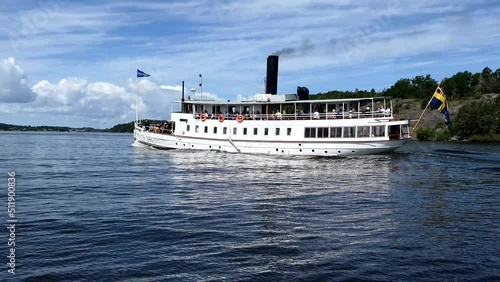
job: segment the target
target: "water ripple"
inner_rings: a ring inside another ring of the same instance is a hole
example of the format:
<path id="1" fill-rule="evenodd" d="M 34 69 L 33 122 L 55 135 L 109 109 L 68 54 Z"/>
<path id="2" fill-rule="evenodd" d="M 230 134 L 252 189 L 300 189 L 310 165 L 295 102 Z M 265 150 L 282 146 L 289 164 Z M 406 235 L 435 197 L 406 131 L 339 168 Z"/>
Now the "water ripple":
<path id="1" fill-rule="evenodd" d="M 214 152 L 178 151 L 162 151 L 131 144 L 133 136 L 126 134 L 82 134 L 0 133 L 3 141 L 0 145 L 0 170 L 16 172 L 19 230 L 16 254 L 20 260 L 16 278 L 25 281 L 317 281 L 347 280 L 356 281 L 500 281 L 500 249 L 497 244 L 500 240 L 499 145 L 483 145 L 412 143 L 395 154 L 349 158 L 312 158 L 231 154 Z"/>

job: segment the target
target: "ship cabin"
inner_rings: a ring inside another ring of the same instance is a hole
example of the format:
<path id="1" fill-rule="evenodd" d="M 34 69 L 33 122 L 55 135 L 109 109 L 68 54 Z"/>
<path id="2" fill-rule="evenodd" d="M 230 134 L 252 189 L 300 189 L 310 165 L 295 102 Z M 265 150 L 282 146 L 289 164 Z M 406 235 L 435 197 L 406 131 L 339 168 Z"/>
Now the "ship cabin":
<path id="1" fill-rule="evenodd" d="M 393 119 L 392 108 L 392 103 L 390 97 L 379 97 L 340 99 L 318 100 L 299 100 L 296 94 L 270 95 L 272 94 L 256 94 L 253 100 L 235 102 L 227 101 L 188 100 L 183 103 L 181 113 L 187 113 L 192 114 L 194 119 L 216 119 L 235 120 L 239 119 L 252 120 L 317 120 L 344 119 L 361 119 L 366 118 L 389 119 Z"/>

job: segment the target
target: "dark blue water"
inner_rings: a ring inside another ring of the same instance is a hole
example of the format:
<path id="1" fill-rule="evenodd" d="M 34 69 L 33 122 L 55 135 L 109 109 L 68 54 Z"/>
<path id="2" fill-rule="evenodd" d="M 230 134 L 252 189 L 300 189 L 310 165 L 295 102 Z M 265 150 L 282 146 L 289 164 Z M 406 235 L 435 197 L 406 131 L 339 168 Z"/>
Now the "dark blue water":
<path id="1" fill-rule="evenodd" d="M 12 133 L 0 132 L 0 169 L 2 226 L 7 226 L 7 171 L 16 171 L 17 226 L 16 233 L 16 276 L 7 273 L 8 231 L 2 227 L 0 234 L 1 281 L 162 281 L 496 281 L 500 280 L 500 145 L 410 143 L 395 154 L 336 159 L 245 155 L 212 152 L 162 151 L 132 145 L 132 134 L 48 133 Z"/>

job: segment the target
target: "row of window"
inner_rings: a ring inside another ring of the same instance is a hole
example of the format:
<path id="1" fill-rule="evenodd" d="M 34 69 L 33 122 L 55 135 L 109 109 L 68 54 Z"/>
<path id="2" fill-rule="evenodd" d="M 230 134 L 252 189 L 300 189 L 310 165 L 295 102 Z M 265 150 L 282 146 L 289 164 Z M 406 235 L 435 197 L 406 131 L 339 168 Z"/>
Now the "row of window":
<path id="1" fill-rule="evenodd" d="M 381 137 L 385 137 L 385 126 L 360 126 L 356 127 L 329 127 L 309 128 L 305 128 L 304 135 L 305 138 L 356 138 Z"/>
<path id="2" fill-rule="evenodd" d="M 310 127 L 304 129 L 304 138 L 357 138 L 380 137 L 385 137 L 385 126 L 359 126 L 357 127 Z M 274 135 L 279 137 L 281 133 L 281 128 L 275 128 Z M 228 127 L 222 127 L 222 135 L 228 135 Z M 242 135 L 249 135 L 249 131 L 248 128 L 242 128 Z M 286 128 L 286 135 L 291 136 L 292 132 L 292 128 Z M 259 134 L 259 128 L 253 128 L 253 135 L 255 136 Z M 233 131 L 232 135 L 238 135 L 238 127 L 233 127 Z M 200 126 L 196 124 L 194 132 L 199 134 L 200 130 Z M 209 126 L 204 126 L 203 131 L 205 133 L 209 133 Z M 269 128 L 264 128 L 264 135 L 269 136 Z M 213 127 L 213 134 L 218 134 L 218 127 Z M 190 132 L 191 126 L 187 124 L 187 131 Z"/>
<path id="3" fill-rule="evenodd" d="M 275 136 L 280 136 L 281 132 L 281 128 L 275 128 Z M 227 135 L 228 131 L 228 127 L 223 127 L 222 129 L 222 133 L 223 135 Z M 248 128 L 243 128 L 242 133 L 244 135 L 249 135 L 249 131 Z M 287 128 L 286 132 L 287 136 L 291 136 L 292 132 L 292 128 Z M 253 128 L 253 135 L 258 135 L 259 133 L 259 128 Z M 234 127 L 233 126 L 233 131 L 232 135 L 237 135 L 238 133 L 238 128 Z M 269 128 L 264 128 L 264 135 L 267 136 L 269 135 Z M 195 133 L 199 133 L 200 129 L 198 125 L 196 125 L 194 131 Z M 209 126 L 204 126 L 204 133 L 209 133 Z M 218 132 L 218 127 L 213 127 L 213 134 L 217 134 Z M 187 126 L 187 131 L 190 132 L 192 126 L 188 125 Z"/>

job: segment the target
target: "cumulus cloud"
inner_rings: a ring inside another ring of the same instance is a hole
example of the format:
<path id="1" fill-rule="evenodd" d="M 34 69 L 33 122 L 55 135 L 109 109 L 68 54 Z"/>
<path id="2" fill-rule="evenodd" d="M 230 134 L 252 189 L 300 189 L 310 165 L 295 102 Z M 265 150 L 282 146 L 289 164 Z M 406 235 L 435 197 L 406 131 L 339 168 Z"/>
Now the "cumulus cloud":
<path id="1" fill-rule="evenodd" d="M 24 103 L 34 101 L 35 95 L 28 86 L 26 77 L 24 71 L 20 66 L 16 64 L 15 58 L 11 57 L 6 60 L 0 60 L 0 102 L 9 103 Z"/>
<path id="2" fill-rule="evenodd" d="M 107 82 L 89 82 L 85 80 L 76 78 L 65 78 L 54 84 L 45 80 L 38 83 L 32 87 L 33 91 L 38 96 L 26 111 L 43 112 L 53 115 L 65 116 L 69 115 L 84 121 L 88 121 L 88 124 L 97 124 L 103 126 L 110 126 L 113 124 L 102 124 L 121 121 L 128 121 L 133 119 L 135 110 L 135 96 L 124 88 Z"/>
<path id="3" fill-rule="evenodd" d="M 24 72 L 15 62 L 14 58 L 10 58 L 1 62 L 0 71 L 2 75 L 0 79 L 0 102 L 18 102 L 13 104 L 0 104 L 0 114 L 9 115 L 15 119 L 28 116 L 36 116 L 40 120 L 61 121 L 60 125 L 69 124 L 79 124 L 101 128 L 110 127 L 118 123 L 129 122 L 135 119 L 136 103 L 136 93 L 138 94 L 137 107 L 141 118 L 156 119 L 168 119 L 172 110 L 176 111 L 180 109 L 180 105 L 175 101 L 180 101 L 182 89 L 181 85 L 161 85 L 149 79 L 140 79 L 138 85 L 135 80 L 130 79 L 125 87 L 106 82 L 91 82 L 81 78 L 67 77 L 53 83 L 47 80 L 40 81 L 30 88 L 27 85 Z M 203 99 L 218 99 L 217 95 L 207 92 L 203 94 Z M 191 93 L 188 89 L 185 89 L 186 97 Z"/>
<path id="4" fill-rule="evenodd" d="M 180 104 L 174 103 L 181 100 L 182 85 L 159 85 L 149 79 L 141 79 L 138 84 L 133 80 L 129 80 L 128 86 L 134 93 L 137 91 L 140 103 L 139 106 L 139 112 L 140 118 L 161 119 L 168 119 L 172 110 L 176 111 L 180 109 Z M 189 90 L 185 89 L 186 96 Z"/>
<path id="5" fill-rule="evenodd" d="M 170 90 L 174 91 L 181 92 L 182 88 L 182 86 L 173 86 L 165 85 L 161 85 L 160 87 L 161 89 Z"/>

